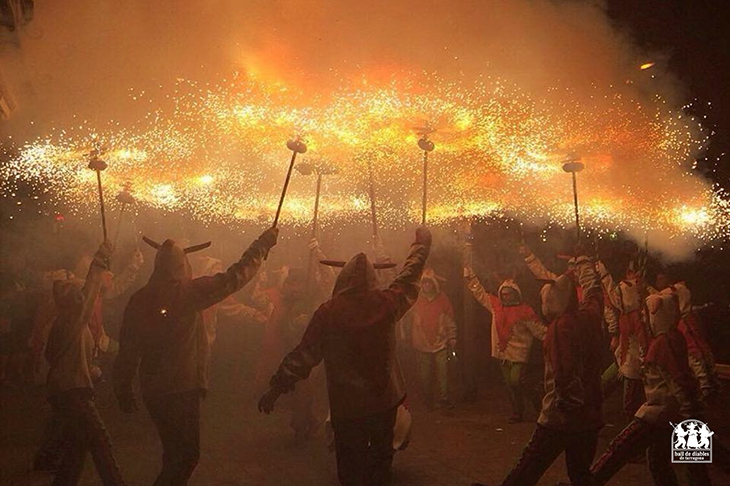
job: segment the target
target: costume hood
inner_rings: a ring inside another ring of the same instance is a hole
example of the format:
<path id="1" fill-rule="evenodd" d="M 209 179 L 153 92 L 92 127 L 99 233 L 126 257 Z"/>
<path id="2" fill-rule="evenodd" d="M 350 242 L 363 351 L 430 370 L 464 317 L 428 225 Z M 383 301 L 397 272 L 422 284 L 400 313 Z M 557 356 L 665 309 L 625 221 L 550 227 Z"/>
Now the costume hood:
<path id="1" fill-rule="evenodd" d="M 377 280 L 374 267 L 367 257 L 364 253 L 359 253 L 343 266 L 341 271 L 337 278 L 333 292 L 333 297 L 346 293 L 359 293 L 377 289 Z M 338 261 L 338 264 L 332 266 L 340 266 Z"/>
<path id="2" fill-rule="evenodd" d="M 521 290 L 517 283 L 511 279 L 505 279 L 498 289 L 498 295 L 503 306 L 507 307 L 520 305 L 523 300 Z M 516 292 L 518 296 L 518 302 L 504 302 L 502 295 L 502 290 L 510 289 Z"/>
<path id="3" fill-rule="evenodd" d="M 619 282 L 619 289 L 621 297 L 622 309 L 623 313 L 628 313 L 637 310 L 641 308 L 641 301 L 638 282 L 636 279 L 627 279 Z"/>
<path id="4" fill-rule="evenodd" d="M 428 268 L 424 270 L 421 280 L 421 287 L 422 289 L 421 294 L 430 300 L 441 292 L 440 285 L 439 281 L 443 279 L 437 275 L 433 269 Z M 423 291 L 423 283 L 426 281 L 431 281 L 434 287 L 434 292 L 432 296 L 426 296 Z"/>
<path id="5" fill-rule="evenodd" d="M 554 281 L 546 283 L 540 291 L 543 315 L 548 321 L 561 316 L 567 311 L 570 304 L 576 293 L 575 284 L 568 274 L 563 274 Z"/>
<path id="6" fill-rule="evenodd" d="M 679 319 L 679 310 L 677 297 L 669 288 L 660 293 L 651 295 L 646 299 L 647 309 L 649 316 L 649 325 L 653 336 L 656 337 L 667 332 L 676 327 Z"/>
<path id="7" fill-rule="evenodd" d="M 210 246 L 210 242 L 185 248 L 180 247 L 174 240 L 168 239 L 162 245 L 146 237 L 142 237 L 145 242 L 157 250 L 157 252 L 154 263 L 154 269 L 150 281 L 158 283 L 182 281 L 192 279 L 192 270 L 188 259 L 187 254 L 202 250 Z"/>
<path id="8" fill-rule="evenodd" d="M 679 282 L 669 287 L 674 291 L 678 299 L 679 310 L 681 316 L 685 316 L 687 314 L 691 311 L 691 293 L 689 289 L 684 282 Z"/>

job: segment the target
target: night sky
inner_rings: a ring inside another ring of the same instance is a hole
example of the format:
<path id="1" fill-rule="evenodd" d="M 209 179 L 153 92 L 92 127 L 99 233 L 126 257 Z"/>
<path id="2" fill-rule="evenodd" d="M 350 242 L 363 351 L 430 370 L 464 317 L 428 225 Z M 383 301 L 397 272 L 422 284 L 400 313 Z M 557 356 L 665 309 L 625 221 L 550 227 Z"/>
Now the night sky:
<path id="1" fill-rule="evenodd" d="M 730 190 L 730 168 L 727 163 L 729 156 L 723 154 L 730 151 L 730 79 L 730 25 L 727 2 L 720 0 L 608 0 L 608 13 L 619 28 L 628 30 L 639 45 L 667 57 L 668 67 L 678 78 L 684 87 L 686 101 L 697 100 L 695 110 L 698 115 L 707 115 L 705 122 L 706 129 L 715 131 L 706 155 L 708 159 L 700 161 L 697 169 Z"/>

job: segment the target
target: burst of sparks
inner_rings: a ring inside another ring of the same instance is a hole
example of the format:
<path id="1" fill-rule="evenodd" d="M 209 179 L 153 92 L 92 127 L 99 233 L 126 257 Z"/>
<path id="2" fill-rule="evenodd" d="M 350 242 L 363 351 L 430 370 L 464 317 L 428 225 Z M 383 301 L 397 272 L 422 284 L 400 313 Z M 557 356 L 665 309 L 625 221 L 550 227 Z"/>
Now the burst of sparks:
<path id="1" fill-rule="evenodd" d="M 206 222 L 267 221 L 275 210 L 288 156 L 284 143 L 289 139 L 301 135 L 310 149 L 301 159 L 326 158 L 338 167 L 338 175 L 326 177 L 321 222 L 365 222 L 369 214 L 367 183 L 370 169 L 374 173 L 380 218 L 388 226 L 419 219 L 420 174 L 419 126 L 436 128 L 429 136 L 437 146 L 430 156 L 429 221 L 439 224 L 461 217 L 509 214 L 527 221 L 549 221 L 567 226 L 573 222 L 571 185 L 560 164 L 568 153 L 579 153 L 587 168 L 578 175 L 583 219 L 587 225 L 605 231 L 640 229 L 708 240 L 729 234 L 730 210 L 725 196 L 691 174 L 685 166 L 707 141 L 697 122 L 680 112 L 669 110 L 659 96 L 650 103 L 630 99 L 619 91 L 597 97 L 591 102 L 579 101 L 568 93 L 537 100 L 499 79 L 488 78 L 472 84 L 448 82 L 432 76 L 419 80 L 401 80 L 378 88 L 364 82 L 360 88 L 344 87 L 331 94 L 312 97 L 294 90 L 241 78 L 207 87 L 182 80 L 170 96 L 172 108 L 155 110 L 132 127 L 100 129 L 83 125 L 60 130 L 22 146 L 2 169 L 4 196 L 15 192 L 17 181 L 28 181 L 53 194 L 57 203 L 74 206 L 80 215 L 94 208 L 94 173 L 87 169 L 86 154 L 94 147 L 107 147 L 103 157 L 109 165 L 102 178 L 108 191 L 121 190 L 126 184 L 139 204 L 171 211 L 185 211 Z M 289 224 L 306 224 L 312 216 L 313 180 L 296 175 L 282 215 Z"/>

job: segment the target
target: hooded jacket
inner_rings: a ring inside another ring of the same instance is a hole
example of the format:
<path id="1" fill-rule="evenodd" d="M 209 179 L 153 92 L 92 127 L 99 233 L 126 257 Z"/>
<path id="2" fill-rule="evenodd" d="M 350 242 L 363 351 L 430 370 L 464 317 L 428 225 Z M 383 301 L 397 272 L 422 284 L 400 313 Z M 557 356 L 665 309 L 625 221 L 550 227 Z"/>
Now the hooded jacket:
<path id="1" fill-rule="evenodd" d="M 454 343 L 457 337 L 457 331 L 452 304 L 447 295 L 441 292 L 437 277 L 433 271 L 426 270 L 421 280 L 422 285 L 427 280 L 433 283 L 434 289 L 433 295 L 428 296 L 422 290 L 411 312 L 413 317 L 411 335 L 413 347 L 420 352 L 429 353 L 435 353 L 443 350 Z"/>
<path id="2" fill-rule="evenodd" d="M 534 339 L 544 340 L 546 328 L 530 306 L 522 302 L 515 306 L 504 306 L 499 297 L 486 291 L 472 270 L 468 267 L 465 271 L 468 286 L 477 301 L 492 314 L 491 337 L 491 354 L 493 358 L 519 363 L 524 363 L 528 361 L 531 347 Z M 498 293 L 507 288 L 511 288 L 522 298 L 521 289 L 513 280 L 506 280 L 501 285 Z"/>
<path id="3" fill-rule="evenodd" d="M 640 285 L 638 279 L 631 275 L 627 275 L 627 279 L 617 283 L 601 262 L 598 262 L 597 267 L 605 291 L 612 306 L 618 310 L 619 315 L 616 329 L 608 329 L 613 334 L 619 334 L 619 345 L 614 353 L 622 376 L 632 379 L 641 379 L 641 373 L 642 357 L 648 349 L 649 340 L 646 329 L 645 323 L 642 317 L 642 303 L 639 289 Z"/>
<path id="4" fill-rule="evenodd" d="M 92 370 L 92 363 L 95 353 L 95 343 L 89 326 L 96 301 L 101 290 L 103 274 L 108 268 L 107 260 L 108 254 L 100 249 L 90 265 L 85 281 L 78 279 L 57 280 L 53 282 L 53 294 L 56 310 L 56 316 L 49 334 L 45 354 L 49 367 L 47 382 L 48 395 L 52 396 L 73 389 L 93 389 Z"/>
<path id="5" fill-rule="evenodd" d="M 583 300 L 579 305 L 572 275 L 565 274 L 557 278 L 555 283 L 545 285 L 541 292 L 544 314 L 551 319 L 544 344 L 545 374 L 545 394 L 538 423 L 553 430 L 574 431 L 596 429 L 602 426 L 602 402 L 601 379 L 603 368 L 600 357 L 604 349 L 602 322 L 604 296 L 597 273 L 593 264 L 586 256 L 577 258 L 573 271 L 582 289 Z"/>
<path id="6" fill-rule="evenodd" d="M 653 337 L 646 355 L 642 371 L 646 401 L 635 414 L 637 418 L 662 427 L 669 421 L 679 421 L 696 416 L 702 410 L 699 401 L 699 386 L 689 367 L 686 341 L 676 327 L 679 316 L 679 309 L 676 298 L 670 290 L 658 294 L 650 295 L 646 300 L 651 330 Z"/>
<path id="7" fill-rule="evenodd" d="M 147 285 L 133 294 L 125 310 L 120 335 L 120 349 L 114 368 L 114 389 L 118 398 L 132 395 L 132 381 L 139 368 L 142 391 L 145 398 L 196 390 L 206 390 L 208 386 L 209 344 L 202 312 L 242 288 L 253 278 L 273 243 L 268 241 L 264 234 L 251 244 L 239 261 L 235 263 L 225 272 L 193 279 L 190 265 L 184 250 L 171 240 L 167 240 L 160 246 L 155 259 L 154 270 Z"/>
<path id="8" fill-rule="evenodd" d="M 402 270 L 393 283 L 385 290 L 378 290 L 375 270 L 364 254 L 358 254 L 345 265 L 337 279 L 332 298 L 319 307 L 312 318 L 299 345 L 285 357 L 270 383 L 271 387 L 283 393 L 293 390 L 295 383 L 308 377 L 312 369 L 324 360 L 333 422 L 364 417 L 393 408 L 403 401 L 406 393 L 404 382 L 396 354 L 395 324 L 414 304 L 418 296 L 420 279 L 430 247 L 415 243 Z"/>

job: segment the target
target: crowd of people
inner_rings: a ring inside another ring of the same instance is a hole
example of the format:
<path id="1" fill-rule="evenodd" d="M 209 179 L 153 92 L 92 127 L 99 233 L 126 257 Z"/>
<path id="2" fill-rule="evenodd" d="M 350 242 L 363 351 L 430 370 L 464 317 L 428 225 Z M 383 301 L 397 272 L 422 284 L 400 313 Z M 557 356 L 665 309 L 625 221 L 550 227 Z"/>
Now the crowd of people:
<path id="1" fill-rule="evenodd" d="M 370 258 L 363 252 L 346 261 L 328 260 L 315 238 L 309 243 L 308 267 L 260 270 L 278 239 L 278 229 L 272 227 L 260 235 L 227 270 L 219 259 L 195 255 L 210 245 L 143 239 L 156 252 L 151 276 L 142 275 L 143 253 L 136 248 L 126 262 L 118 262 L 108 241 L 81 257 L 75 270 L 53 269 L 34 279 L 25 277 L 22 266 L 3 269 L 0 315 L 0 379 L 5 385 L 44 381 L 52 411 L 35 458 L 35 468 L 54 472 L 54 485 L 77 485 L 89 452 L 104 485 L 126 485 L 113 453 L 112 440 L 95 405 L 94 385 L 103 372 L 110 376 L 120 409 L 130 413 L 139 409 L 139 397 L 150 415 L 162 445 L 162 469 L 154 485 L 186 485 L 200 459 L 200 407 L 209 387 L 211 352 L 220 318 L 256 323 L 264 329 L 250 387 L 260 396 L 258 408 L 268 415 L 282 396 L 286 396 L 295 438 L 301 442 L 311 437 L 325 420 L 315 406 L 325 386 L 339 480 L 343 486 L 390 485 L 394 451 L 407 445 L 408 391 L 416 390 L 428 409 L 452 410 L 456 405 L 448 366 L 464 349 L 455 305 L 442 287 L 446 281 L 427 263 L 433 240 L 428 228 L 419 228 L 404 263 L 395 264 L 377 238 Z M 500 371 L 511 410 L 507 423 L 524 422 L 532 412 L 537 418 L 534 433 L 503 485 L 534 485 L 563 451 L 570 482 L 577 486 L 606 484 L 625 464 L 644 454 L 656 485 L 678 484 L 670 455 L 671 423 L 703 418 L 707 409 L 722 407 L 713 354 L 687 284 L 659 272 L 651 285 L 640 261 L 631 261 L 622 279 L 582 243 L 575 246 L 562 273 L 548 269 L 524 243 L 513 248 L 523 262 L 516 268 L 502 268 L 487 279 L 478 277 L 474 238 L 467 234 L 460 256 L 464 287 L 492 318 L 479 324 L 490 331 L 491 357 Z M 604 396 L 621 389 L 628 424 L 596 459 Z M 515 278 L 524 267 L 540 283 L 539 306 L 532 306 Z M 690 484 L 710 485 L 705 464 L 690 464 Z M 118 331 L 104 319 L 112 306 L 123 307 Z M 412 361 L 416 373 L 406 381 L 400 361 Z M 534 361 L 535 350 L 542 350 L 541 364 Z M 246 286 L 247 299 L 236 296 Z"/>

